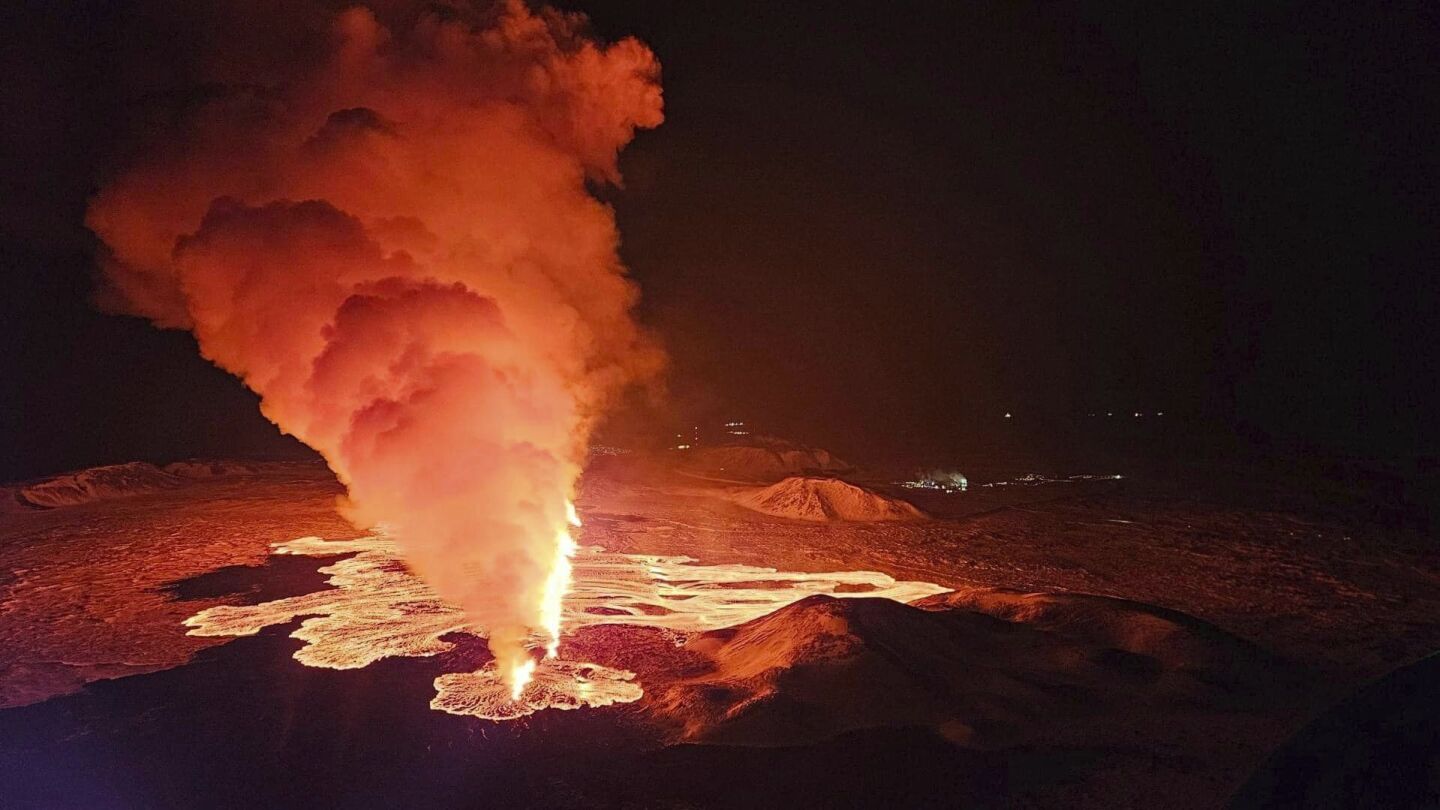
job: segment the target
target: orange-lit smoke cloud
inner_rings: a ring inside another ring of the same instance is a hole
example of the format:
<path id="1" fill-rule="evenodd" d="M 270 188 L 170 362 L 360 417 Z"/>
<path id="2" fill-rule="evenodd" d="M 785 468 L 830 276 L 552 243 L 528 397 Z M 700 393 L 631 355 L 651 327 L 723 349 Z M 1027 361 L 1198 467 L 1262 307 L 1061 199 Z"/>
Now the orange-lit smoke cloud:
<path id="1" fill-rule="evenodd" d="M 617 182 L 616 154 L 639 129 L 662 122 L 657 61 L 633 38 L 604 46 L 585 38 L 580 17 L 528 9 L 517 0 L 495 6 L 381 15 L 360 7 L 321 17 L 318 51 L 202 90 L 183 113 L 145 132 L 133 159 L 92 201 L 87 223 L 108 245 L 107 293 L 123 310 L 194 332 L 204 355 L 258 392 L 266 417 L 323 454 L 348 489 L 348 512 L 360 526 L 386 525 L 418 573 L 490 632 L 492 649 L 507 672 L 532 632 L 591 425 L 626 384 L 657 372 L 662 357 L 629 315 L 637 294 L 618 257 L 613 211 L 587 193 L 586 182 Z"/>

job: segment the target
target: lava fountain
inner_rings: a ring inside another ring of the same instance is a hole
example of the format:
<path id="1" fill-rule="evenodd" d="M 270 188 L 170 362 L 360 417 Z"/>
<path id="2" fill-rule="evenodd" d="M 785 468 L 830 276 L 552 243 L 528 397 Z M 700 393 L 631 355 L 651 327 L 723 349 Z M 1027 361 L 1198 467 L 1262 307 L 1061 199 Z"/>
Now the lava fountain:
<path id="1" fill-rule="evenodd" d="M 321 1 L 266 6 L 282 19 L 252 25 L 253 3 L 180 4 L 202 52 L 168 94 L 144 88 L 162 107 L 143 111 L 130 158 L 92 200 L 86 221 L 107 247 L 101 301 L 115 309 L 193 332 L 202 354 L 258 392 L 265 416 L 322 454 L 348 490 L 342 509 L 362 529 L 384 525 L 410 567 L 487 635 L 496 663 L 517 696 L 536 669 L 530 647 L 558 650 L 562 601 L 570 576 L 572 497 L 590 430 L 625 386 L 654 377 L 664 358 L 630 316 L 637 295 L 618 257 L 614 212 L 589 194 L 587 183 L 618 182 L 617 155 L 639 129 L 662 121 L 657 61 L 633 38 L 603 45 L 587 37 L 584 17 L 508 1 L 496 3 L 382 3 L 335 12 Z"/>
<path id="2" fill-rule="evenodd" d="M 573 501 L 566 500 L 567 526 L 560 529 L 557 534 L 555 560 L 546 582 L 541 608 L 541 625 L 549 637 L 546 642 L 546 659 L 553 659 L 557 656 L 562 630 L 563 601 L 571 582 L 573 567 L 571 559 L 579 548 L 569 531 L 570 527 L 580 528 L 581 524 Z M 514 666 L 509 677 L 512 699 L 519 701 L 537 666 L 533 659 L 527 658 Z"/>

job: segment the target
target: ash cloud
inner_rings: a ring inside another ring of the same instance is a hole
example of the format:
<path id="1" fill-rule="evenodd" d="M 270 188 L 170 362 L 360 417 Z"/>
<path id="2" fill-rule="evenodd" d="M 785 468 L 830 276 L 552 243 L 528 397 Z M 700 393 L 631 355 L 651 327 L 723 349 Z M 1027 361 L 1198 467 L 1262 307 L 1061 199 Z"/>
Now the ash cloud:
<path id="1" fill-rule="evenodd" d="M 110 307 L 196 334 L 202 354 L 258 392 L 267 418 L 322 453 L 348 489 L 347 515 L 364 528 L 382 524 L 399 540 L 409 563 L 438 591 L 491 631 L 491 645 L 502 665 L 518 660 L 533 629 L 589 431 L 626 386 L 658 374 L 663 355 L 630 315 L 637 294 L 618 258 L 613 212 L 586 192 L 586 181 L 619 183 L 616 156 L 637 130 L 662 122 L 658 62 L 633 38 L 606 45 L 587 38 L 582 17 L 506 2 L 494 5 L 351 8 L 332 13 L 315 4 L 273 10 L 286 24 L 232 27 L 236 59 L 204 54 L 191 59 L 197 91 L 183 111 L 140 129 L 129 160 L 92 200 L 87 223 L 107 246 L 102 297 Z M 201 42 L 244 11 L 223 4 L 195 33 Z M 287 56 L 281 38 L 307 47 Z"/>

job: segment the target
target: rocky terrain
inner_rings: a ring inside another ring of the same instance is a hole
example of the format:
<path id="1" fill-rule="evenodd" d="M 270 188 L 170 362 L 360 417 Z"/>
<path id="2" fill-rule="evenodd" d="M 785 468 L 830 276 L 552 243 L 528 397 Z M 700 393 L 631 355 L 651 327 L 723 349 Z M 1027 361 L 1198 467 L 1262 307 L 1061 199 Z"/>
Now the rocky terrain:
<path id="1" fill-rule="evenodd" d="M 1220 807 L 1311 718 L 1368 681 L 1440 647 L 1440 562 L 1423 546 L 1355 522 L 1277 506 L 1266 509 L 1152 481 L 1059 475 L 1027 486 L 989 487 L 975 474 L 971 492 L 901 499 L 884 486 L 784 471 L 749 484 L 652 463 L 598 467 L 583 480 L 581 541 L 667 577 L 619 599 L 621 582 L 576 587 L 594 623 L 576 623 L 562 649 L 597 672 L 633 673 L 627 702 L 494 723 L 467 715 L 465 672 L 482 672 L 488 656 L 476 637 L 443 631 L 420 651 L 337 671 L 297 661 L 304 607 L 242 637 L 187 635 L 185 621 L 211 607 L 284 602 L 327 604 L 326 569 L 338 556 L 272 555 L 272 546 L 310 535 L 340 541 L 358 536 L 333 510 L 339 487 L 322 466 L 203 462 L 169 466 L 123 465 L 16 485 L 0 523 L 0 700 L 0 757 L 16 806 L 235 806 L 426 801 L 437 806 L 480 806 L 502 786 L 517 805 L 706 807 L 980 803 L 1056 807 Z M 729 593 L 734 625 L 667 620 L 683 601 L 734 587 L 735 571 L 752 591 Z M 832 594 L 784 598 L 758 616 L 737 609 L 772 588 L 811 588 L 808 571 Z M 898 580 L 929 589 L 909 604 L 874 596 L 872 583 Z M 89 762 L 79 782 L 46 763 Z M 1283 772 L 1260 784 L 1289 785 Z"/>

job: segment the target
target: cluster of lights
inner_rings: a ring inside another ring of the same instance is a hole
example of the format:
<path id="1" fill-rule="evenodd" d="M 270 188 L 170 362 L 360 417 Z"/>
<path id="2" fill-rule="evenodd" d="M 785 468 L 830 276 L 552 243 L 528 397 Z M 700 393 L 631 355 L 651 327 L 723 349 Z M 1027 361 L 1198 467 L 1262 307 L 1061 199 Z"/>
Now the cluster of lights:
<path id="1" fill-rule="evenodd" d="M 985 483 L 979 486 L 992 488 L 1010 486 L 1033 486 L 1050 483 L 1072 483 L 1086 481 L 1121 480 L 1123 476 L 1118 474 L 1108 475 L 1095 475 L 1085 474 L 1054 478 L 1036 473 L 1029 473 L 1010 480 Z"/>
<path id="2" fill-rule="evenodd" d="M 1132 412 L 1133 418 L 1141 418 L 1149 415 L 1145 412 L 1140 411 Z M 1165 411 L 1155 411 L 1152 416 L 1161 417 L 1165 416 Z M 1004 412 L 1003 418 L 1008 419 L 1012 419 L 1014 415 L 1010 412 Z M 1106 417 L 1114 417 L 1116 412 L 1108 411 L 1103 414 Z M 1100 412 L 1089 412 L 1088 417 L 1097 417 Z"/>
<path id="3" fill-rule="evenodd" d="M 958 483 L 942 482 L 928 479 L 904 481 L 899 482 L 899 486 L 909 489 L 918 489 L 938 491 L 947 494 L 965 492 L 968 488 L 968 481 L 962 478 Z"/>
<path id="4" fill-rule="evenodd" d="M 602 456 L 615 456 L 628 454 L 631 450 L 612 446 L 596 444 L 590 446 L 589 451 L 591 455 Z"/>
<path id="5" fill-rule="evenodd" d="M 1051 477 L 1037 473 L 1028 473 L 1014 479 L 982 483 L 977 486 L 992 488 L 1015 486 L 1033 486 L 1052 483 L 1073 483 L 1087 481 L 1121 480 L 1124 476 L 1117 474 L 1096 475 L 1090 474 L 1083 474 L 1064 477 Z M 935 475 L 923 475 L 911 480 L 897 482 L 898 486 L 908 489 L 933 491 L 947 494 L 962 493 L 969 489 L 970 483 L 964 475 L 957 473 Z"/>
<path id="6" fill-rule="evenodd" d="M 701 426 L 693 426 L 689 435 L 682 433 L 675 433 L 676 442 L 670 447 L 674 450 L 687 450 L 701 445 Z M 744 421 L 728 421 L 723 424 L 723 431 L 726 435 L 740 437 L 752 435 Z"/>
<path id="7" fill-rule="evenodd" d="M 920 473 L 912 480 L 899 482 L 899 486 L 909 489 L 919 489 L 935 491 L 951 494 L 966 491 L 970 485 L 966 476 L 958 472 L 937 471 Z"/>

